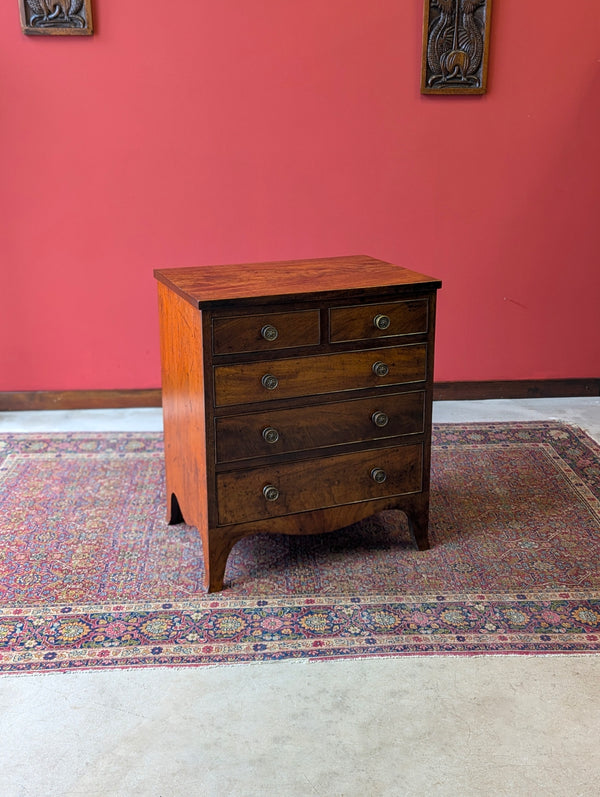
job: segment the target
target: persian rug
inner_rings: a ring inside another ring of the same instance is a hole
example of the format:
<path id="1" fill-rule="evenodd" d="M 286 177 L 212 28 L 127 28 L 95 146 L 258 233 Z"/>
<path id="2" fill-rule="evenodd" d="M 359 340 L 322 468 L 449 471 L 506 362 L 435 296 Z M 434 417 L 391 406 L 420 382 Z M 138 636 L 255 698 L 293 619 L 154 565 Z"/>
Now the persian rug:
<path id="1" fill-rule="evenodd" d="M 258 535 L 241 540 L 230 555 L 224 592 L 207 596 L 202 585 L 202 550 L 198 532 L 187 525 L 166 525 L 162 436 L 156 433 L 0 435 L 0 672 L 23 672 L 154 666 L 186 666 L 300 658 L 313 659 L 394 655 L 591 653 L 600 651 L 600 447 L 582 431 L 556 422 L 438 425 L 434 430 L 430 532 L 433 548 L 422 553 L 412 548 L 404 514 L 388 511 L 339 532 L 305 537 Z"/>

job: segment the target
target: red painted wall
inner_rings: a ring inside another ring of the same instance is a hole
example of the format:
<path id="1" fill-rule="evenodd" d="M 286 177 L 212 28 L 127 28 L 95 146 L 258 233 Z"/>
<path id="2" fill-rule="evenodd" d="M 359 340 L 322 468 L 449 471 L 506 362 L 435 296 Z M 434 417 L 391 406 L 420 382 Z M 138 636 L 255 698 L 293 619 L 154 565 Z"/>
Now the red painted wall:
<path id="1" fill-rule="evenodd" d="M 566 11 L 563 0 L 501 0 L 494 7 L 488 96 L 463 98 L 422 97 L 419 93 L 422 0 L 181 0 L 177 3 L 95 0 L 96 35 L 91 38 L 27 38 L 20 31 L 17 0 L 0 3 L 0 143 L 1 175 L 0 390 L 142 388 L 160 384 L 154 267 L 366 253 L 441 277 L 436 378 L 440 380 L 521 379 L 599 376 L 600 220 L 600 5 L 597 0 L 581 0 Z"/>

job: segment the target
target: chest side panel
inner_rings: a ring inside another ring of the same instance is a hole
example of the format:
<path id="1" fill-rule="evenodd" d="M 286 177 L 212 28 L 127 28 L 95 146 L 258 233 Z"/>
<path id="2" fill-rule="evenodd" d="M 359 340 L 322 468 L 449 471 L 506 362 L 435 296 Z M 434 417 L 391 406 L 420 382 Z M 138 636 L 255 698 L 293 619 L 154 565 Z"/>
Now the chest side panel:
<path id="1" fill-rule="evenodd" d="M 206 435 L 204 393 L 203 342 L 201 313 L 159 282 L 158 288 L 161 349 L 162 391 L 165 455 L 168 498 L 174 493 L 178 498 L 186 522 L 201 527 L 207 520 Z"/>

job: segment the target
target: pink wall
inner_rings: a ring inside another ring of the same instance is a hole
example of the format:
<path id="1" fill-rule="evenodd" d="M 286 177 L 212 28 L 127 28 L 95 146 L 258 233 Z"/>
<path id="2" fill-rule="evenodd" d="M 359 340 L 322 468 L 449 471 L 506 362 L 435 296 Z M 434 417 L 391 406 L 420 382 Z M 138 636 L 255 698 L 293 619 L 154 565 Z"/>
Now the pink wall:
<path id="1" fill-rule="evenodd" d="M 91 38 L 27 38 L 20 33 L 17 0 L 0 3 L 0 177 L 1 183 L 0 390 L 135 388 L 159 386 L 159 369 L 154 267 L 365 253 L 443 278 L 438 325 L 437 380 L 588 378 L 599 374 L 600 222 L 600 3 L 582 0 L 567 9 L 563 0 L 503 0 L 495 3 L 488 96 L 463 98 L 422 97 L 419 93 L 422 0 L 181 0 L 177 3 L 95 0 L 96 35 Z"/>

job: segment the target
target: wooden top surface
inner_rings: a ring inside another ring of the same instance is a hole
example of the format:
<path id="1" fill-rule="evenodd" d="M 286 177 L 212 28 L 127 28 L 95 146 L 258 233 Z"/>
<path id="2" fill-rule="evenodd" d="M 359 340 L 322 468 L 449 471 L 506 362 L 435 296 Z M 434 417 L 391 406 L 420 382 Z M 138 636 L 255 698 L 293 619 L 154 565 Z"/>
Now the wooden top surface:
<path id="1" fill-rule="evenodd" d="M 196 267 L 159 269 L 153 272 L 156 278 L 194 305 L 199 307 L 208 303 L 245 299 L 298 297 L 305 298 L 312 294 L 374 289 L 389 286 L 419 286 L 437 290 L 442 283 L 438 280 L 365 255 L 318 259 L 231 265 L 215 265 Z"/>

